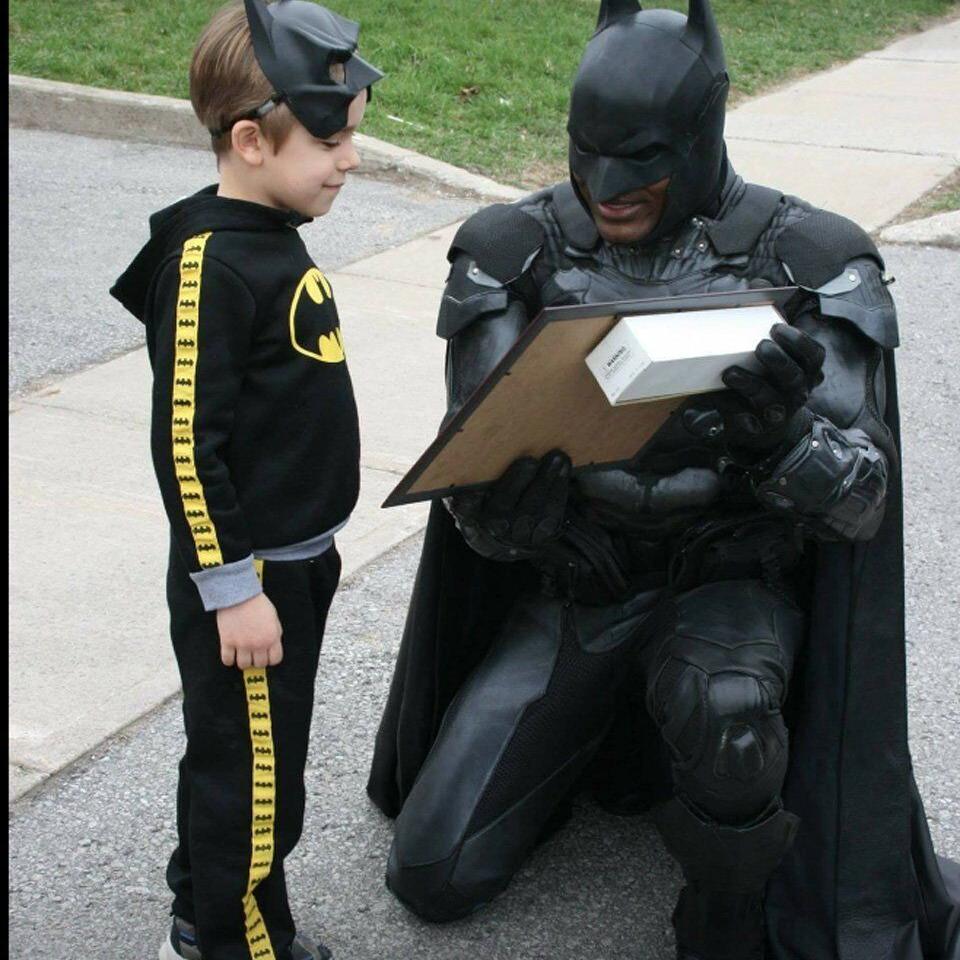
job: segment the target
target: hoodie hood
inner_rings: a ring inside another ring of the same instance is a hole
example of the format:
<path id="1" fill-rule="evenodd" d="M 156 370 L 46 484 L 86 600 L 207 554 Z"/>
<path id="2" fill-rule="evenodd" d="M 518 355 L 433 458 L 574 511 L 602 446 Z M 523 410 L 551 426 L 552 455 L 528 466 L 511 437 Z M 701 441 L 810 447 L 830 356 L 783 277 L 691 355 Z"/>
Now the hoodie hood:
<path id="1" fill-rule="evenodd" d="M 256 203 L 217 196 L 218 184 L 213 184 L 153 214 L 149 219 L 150 238 L 110 290 L 110 294 L 143 323 L 149 288 L 159 267 L 172 254 L 177 253 L 188 238 L 202 232 L 225 230 L 256 231 L 272 231 L 298 227 L 312 220 L 291 210 L 276 209 Z"/>

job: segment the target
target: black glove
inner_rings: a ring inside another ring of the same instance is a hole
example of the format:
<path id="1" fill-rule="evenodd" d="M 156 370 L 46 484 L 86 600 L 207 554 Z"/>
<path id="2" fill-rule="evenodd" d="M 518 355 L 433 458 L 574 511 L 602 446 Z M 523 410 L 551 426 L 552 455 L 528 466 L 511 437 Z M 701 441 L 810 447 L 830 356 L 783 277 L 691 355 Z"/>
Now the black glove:
<path id="1" fill-rule="evenodd" d="M 560 534 L 566 514 L 570 488 L 571 461 L 562 451 L 553 450 L 539 460 L 529 457 L 517 459 L 487 491 L 477 513 L 476 521 L 482 530 L 500 542 L 522 551 L 537 550 Z"/>
<path id="2" fill-rule="evenodd" d="M 716 410 L 687 409 L 682 416 L 686 428 L 697 436 L 716 437 L 722 432 L 723 443 L 733 451 L 742 450 L 762 454 L 796 442 L 811 428 L 813 414 L 804 406 L 810 393 L 823 379 L 822 367 L 825 357 L 824 347 L 802 331 L 781 323 L 771 329 L 771 340 L 762 340 L 754 352 L 762 372 L 756 373 L 734 364 L 722 373 L 723 383 L 734 393 L 729 402 Z"/>

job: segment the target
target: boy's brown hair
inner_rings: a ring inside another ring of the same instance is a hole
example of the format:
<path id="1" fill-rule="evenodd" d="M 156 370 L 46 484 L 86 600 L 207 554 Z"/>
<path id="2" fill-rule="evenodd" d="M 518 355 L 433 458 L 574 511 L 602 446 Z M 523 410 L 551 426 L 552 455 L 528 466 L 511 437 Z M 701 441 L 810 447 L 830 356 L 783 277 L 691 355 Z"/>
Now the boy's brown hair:
<path id="1" fill-rule="evenodd" d="M 244 6 L 242 1 L 230 3 L 216 12 L 201 34 L 195 47 L 190 68 L 190 97 L 193 108 L 201 123 L 210 131 L 224 131 L 218 136 L 212 136 L 212 147 L 218 159 L 230 150 L 230 124 L 249 114 L 268 100 L 275 91 L 257 62 Z M 275 150 L 281 147 L 296 123 L 294 116 L 285 103 L 280 103 L 258 121 L 264 134 Z"/>

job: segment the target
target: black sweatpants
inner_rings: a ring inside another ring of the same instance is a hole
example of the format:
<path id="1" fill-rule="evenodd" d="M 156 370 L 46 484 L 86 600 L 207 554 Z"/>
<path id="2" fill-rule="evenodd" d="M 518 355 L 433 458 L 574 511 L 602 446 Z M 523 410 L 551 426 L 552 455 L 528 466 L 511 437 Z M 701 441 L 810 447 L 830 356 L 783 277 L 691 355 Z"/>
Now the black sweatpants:
<path id="1" fill-rule="evenodd" d="M 187 746 L 180 764 L 177 804 L 178 845 L 168 864 L 167 881 L 174 895 L 172 913 L 196 925 L 203 960 L 287 960 L 295 929 L 287 898 L 283 862 L 298 841 L 302 828 L 305 798 L 303 778 L 314 699 L 314 686 L 326 618 L 340 576 L 340 559 L 335 547 L 309 561 L 263 562 L 261 575 L 264 591 L 276 608 L 282 626 L 283 660 L 276 667 L 241 669 L 222 665 L 216 615 L 204 611 L 197 591 L 174 546 L 170 555 L 167 583 L 172 639 L 183 685 L 183 709 Z"/>

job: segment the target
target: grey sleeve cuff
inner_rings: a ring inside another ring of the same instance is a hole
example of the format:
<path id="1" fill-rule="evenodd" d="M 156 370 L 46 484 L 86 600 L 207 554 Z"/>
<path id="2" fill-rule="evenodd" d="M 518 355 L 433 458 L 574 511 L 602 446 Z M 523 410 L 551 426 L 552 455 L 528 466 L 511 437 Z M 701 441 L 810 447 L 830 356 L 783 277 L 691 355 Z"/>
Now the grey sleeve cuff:
<path id="1" fill-rule="evenodd" d="M 248 558 L 189 574 L 198 589 L 205 611 L 211 611 L 241 603 L 261 593 L 262 587 L 256 572 L 252 553 Z"/>

